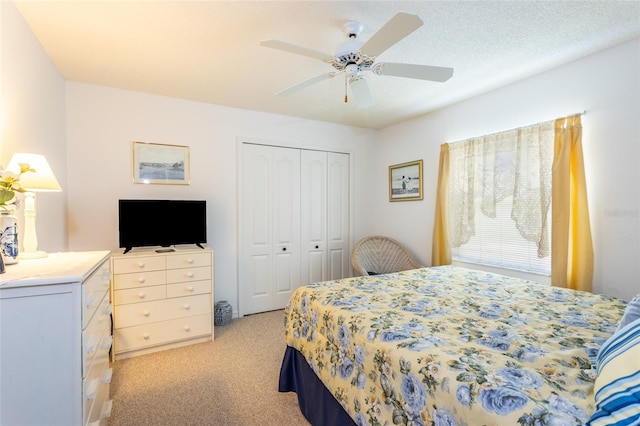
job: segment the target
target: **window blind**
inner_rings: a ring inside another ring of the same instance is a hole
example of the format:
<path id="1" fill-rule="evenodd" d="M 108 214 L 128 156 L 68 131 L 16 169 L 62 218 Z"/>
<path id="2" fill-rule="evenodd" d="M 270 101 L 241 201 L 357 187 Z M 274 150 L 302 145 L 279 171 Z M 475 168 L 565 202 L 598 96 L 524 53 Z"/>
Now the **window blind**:
<path id="1" fill-rule="evenodd" d="M 512 204 L 513 197 L 507 197 L 496 204 L 496 218 L 490 218 L 480 212 L 480 203 L 476 202 L 475 217 L 476 230 L 475 235 L 471 236 L 468 242 L 452 249 L 452 258 L 458 261 L 528 272 L 542 275 L 549 276 L 551 271 L 551 256 L 538 257 L 538 245 L 534 242 L 525 240 L 520 234 L 511 216 Z M 550 228 L 547 232 L 550 240 Z"/>

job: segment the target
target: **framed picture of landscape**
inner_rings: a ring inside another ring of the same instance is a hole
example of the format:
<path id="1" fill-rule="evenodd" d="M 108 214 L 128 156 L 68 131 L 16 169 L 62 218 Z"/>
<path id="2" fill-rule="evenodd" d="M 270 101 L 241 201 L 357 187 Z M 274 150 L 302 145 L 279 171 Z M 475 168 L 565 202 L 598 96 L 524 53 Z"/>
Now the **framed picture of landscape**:
<path id="1" fill-rule="evenodd" d="M 189 146 L 149 143 L 133 141 L 133 177 L 134 183 L 147 184 L 174 184 L 187 185 L 190 183 L 189 178 Z"/>

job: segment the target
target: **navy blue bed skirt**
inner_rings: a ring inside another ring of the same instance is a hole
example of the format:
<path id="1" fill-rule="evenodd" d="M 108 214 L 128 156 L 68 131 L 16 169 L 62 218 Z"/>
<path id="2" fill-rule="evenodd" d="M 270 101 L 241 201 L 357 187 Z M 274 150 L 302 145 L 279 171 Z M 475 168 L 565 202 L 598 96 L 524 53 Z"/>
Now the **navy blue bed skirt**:
<path id="1" fill-rule="evenodd" d="M 355 426 L 354 422 L 313 371 L 302 354 L 292 347 L 287 346 L 280 371 L 279 385 L 278 392 L 296 392 L 301 412 L 313 426 Z"/>

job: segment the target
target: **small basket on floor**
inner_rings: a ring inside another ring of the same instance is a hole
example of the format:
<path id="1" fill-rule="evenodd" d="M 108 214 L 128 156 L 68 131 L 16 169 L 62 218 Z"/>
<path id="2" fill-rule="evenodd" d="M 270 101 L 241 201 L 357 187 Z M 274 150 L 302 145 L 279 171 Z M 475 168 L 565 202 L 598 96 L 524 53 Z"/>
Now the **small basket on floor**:
<path id="1" fill-rule="evenodd" d="M 214 311 L 214 325 L 227 325 L 231 321 L 232 317 L 232 306 L 228 302 L 224 301 L 220 301 L 215 304 Z"/>

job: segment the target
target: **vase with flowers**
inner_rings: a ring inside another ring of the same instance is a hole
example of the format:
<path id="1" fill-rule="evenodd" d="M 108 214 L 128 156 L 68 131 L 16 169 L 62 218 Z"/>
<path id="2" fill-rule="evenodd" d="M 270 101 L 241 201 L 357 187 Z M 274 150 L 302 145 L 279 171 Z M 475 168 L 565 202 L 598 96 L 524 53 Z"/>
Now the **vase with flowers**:
<path id="1" fill-rule="evenodd" d="M 19 207 L 18 202 L 17 193 L 26 192 L 20 185 L 20 177 L 23 173 L 36 171 L 27 164 L 20 163 L 20 173 L 17 175 L 10 171 L 0 171 L 0 253 L 4 260 L 4 264 L 13 264 L 18 262 L 18 243 L 17 220 L 13 214 L 15 209 Z"/>

